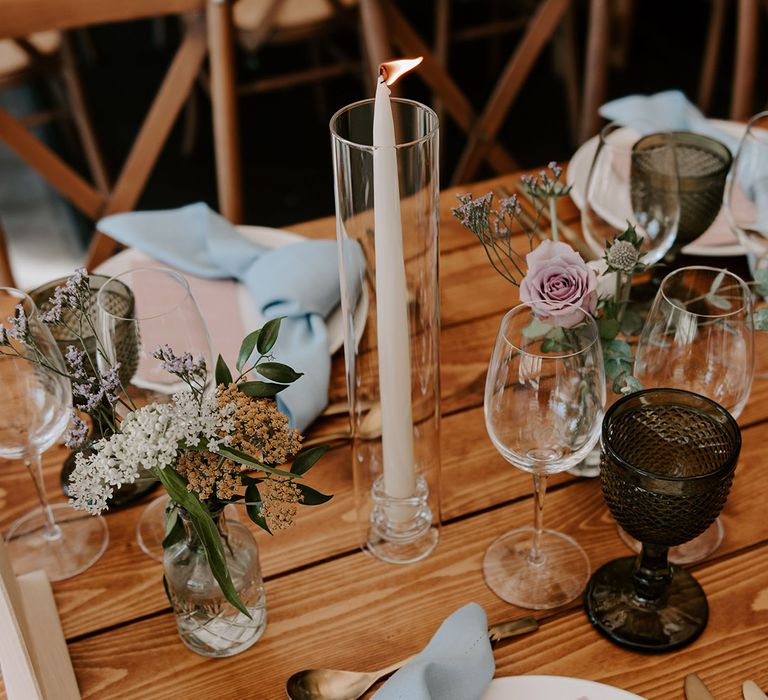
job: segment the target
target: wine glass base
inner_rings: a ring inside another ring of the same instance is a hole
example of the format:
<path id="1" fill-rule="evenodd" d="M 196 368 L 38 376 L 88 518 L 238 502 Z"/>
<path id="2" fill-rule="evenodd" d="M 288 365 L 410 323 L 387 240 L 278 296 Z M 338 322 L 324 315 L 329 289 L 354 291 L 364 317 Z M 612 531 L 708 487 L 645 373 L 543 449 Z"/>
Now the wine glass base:
<path id="1" fill-rule="evenodd" d="M 106 550 L 109 540 L 109 533 L 105 518 L 76 510 L 69 505 L 64 503 L 51 506 L 58 528 L 57 537 L 47 537 L 45 527 L 46 521 L 41 508 L 37 508 L 14 522 L 6 535 L 6 544 L 14 571 L 18 575 L 41 569 L 45 571 L 50 581 L 64 580 L 80 574 L 94 564 Z"/>
<path id="2" fill-rule="evenodd" d="M 701 535 L 683 544 L 669 549 L 668 559 L 672 564 L 685 565 L 699 562 L 710 556 L 722 543 L 724 536 L 724 526 L 718 517 Z M 637 553 L 641 552 L 641 543 L 626 532 L 621 526 L 617 525 L 618 534 L 622 541 L 633 551 Z"/>
<path id="3" fill-rule="evenodd" d="M 162 544 L 165 537 L 165 511 L 170 501 L 169 496 L 165 494 L 156 498 L 143 509 L 136 527 L 136 538 L 140 548 L 146 555 L 162 564 L 164 552 Z M 226 508 L 226 516 L 228 520 L 240 520 L 236 506 L 229 504 Z"/>
<path id="4" fill-rule="evenodd" d="M 492 543 L 486 551 L 483 564 L 483 572 L 486 583 L 495 594 L 507 602 L 526 609 L 549 609 L 563 605 L 577 598 L 582 592 L 590 574 L 590 566 L 586 553 L 573 539 L 561 533 L 546 529 L 541 532 L 540 549 L 540 561 L 534 565 L 528 560 L 534 533 L 534 528 L 521 528 L 504 533 Z"/>
<path id="5" fill-rule="evenodd" d="M 633 573 L 636 562 L 636 557 L 625 557 L 609 562 L 596 571 L 588 582 L 584 597 L 584 605 L 588 617 L 596 629 L 614 643 L 632 650 L 653 653 L 667 652 L 686 646 L 695 640 L 705 628 L 708 620 L 708 604 L 704 592 L 694 577 L 685 570 L 676 566 L 671 566 L 672 580 L 662 600 L 655 602 L 643 601 L 636 598 L 633 592 Z"/>

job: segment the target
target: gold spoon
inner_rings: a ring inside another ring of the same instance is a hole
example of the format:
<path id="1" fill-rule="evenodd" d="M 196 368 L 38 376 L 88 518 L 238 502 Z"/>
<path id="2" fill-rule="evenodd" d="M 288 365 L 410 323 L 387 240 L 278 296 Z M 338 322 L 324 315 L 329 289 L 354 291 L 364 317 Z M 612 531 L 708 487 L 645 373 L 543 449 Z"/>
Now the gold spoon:
<path id="1" fill-rule="evenodd" d="M 413 659 L 415 655 L 377 671 L 369 672 L 358 672 L 330 669 L 311 669 L 300 671 L 292 675 L 286 683 L 286 690 L 290 700 L 356 700 L 379 679 L 395 671 Z M 524 617 L 489 626 L 489 637 L 493 643 L 510 637 L 535 631 L 539 628 L 536 619 L 531 617 Z"/>

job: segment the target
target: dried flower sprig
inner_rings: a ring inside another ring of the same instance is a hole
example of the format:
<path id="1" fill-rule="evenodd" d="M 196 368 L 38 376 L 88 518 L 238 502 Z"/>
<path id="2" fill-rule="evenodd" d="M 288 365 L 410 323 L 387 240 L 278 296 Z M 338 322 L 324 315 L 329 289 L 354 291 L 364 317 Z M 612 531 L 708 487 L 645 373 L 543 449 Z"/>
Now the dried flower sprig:
<path id="1" fill-rule="evenodd" d="M 567 195 L 571 191 L 571 186 L 567 186 L 560 183 L 560 179 L 563 173 L 562 169 L 555 161 L 551 161 L 548 165 L 549 174 L 546 170 L 541 170 L 536 176 L 530 175 L 523 175 L 521 179 L 526 191 L 532 198 L 537 214 L 537 226 L 544 208 L 548 206 L 552 240 L 556 242 L 559 240 L 557 212 L 556 208 L 558 199 Z"/>

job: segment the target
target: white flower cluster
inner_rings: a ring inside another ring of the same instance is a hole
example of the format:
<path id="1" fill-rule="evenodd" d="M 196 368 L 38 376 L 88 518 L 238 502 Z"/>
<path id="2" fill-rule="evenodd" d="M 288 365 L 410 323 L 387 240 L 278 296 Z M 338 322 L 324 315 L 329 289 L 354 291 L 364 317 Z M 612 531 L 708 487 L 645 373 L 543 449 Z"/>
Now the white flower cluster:
<path id="1" fill-rule="evenodd" d="M 173 395 L 172 403 L 148 405 L 130 413 L 120 424 L 120 431 L 93 444 L 94 454 L 88 455 L 77 453 L 75 468 L 70 479 L 71 503 L 75 508 L 97 514 L 106 509 L 114 490 L 127 483 L 133 483 L 142 470 L 157 468 L 162 469 L 175 463 L 180 449 L 199 446 L 206 439 L 208 451 L 217 452 L 219 445 L 228 443 L 228 436 L 220 437 L 221 432 L 227 433 L 230 422 L 227 410 L 220 413 L 215 396 L 200 397 L 191 391 L 184 391 Z"/>

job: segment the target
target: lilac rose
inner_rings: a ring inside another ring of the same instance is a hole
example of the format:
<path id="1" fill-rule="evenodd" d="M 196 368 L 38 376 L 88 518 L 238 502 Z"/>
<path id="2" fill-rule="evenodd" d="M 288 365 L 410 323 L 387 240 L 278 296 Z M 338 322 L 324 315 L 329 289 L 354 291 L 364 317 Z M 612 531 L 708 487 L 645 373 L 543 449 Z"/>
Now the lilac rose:
<path id="1" fill-rule="evenodd" d="M 520 298 L 522 302 L 530 302 L 543 301 L 547 302 L 547 312 L 537 314 L 541 320 L 551 322 L 563 327 L 571 327 L 582 321 L 583 315 L 568 305 L 574 305 L 593 315 L 597 302 L 597 279 L 594 271 L 590 269 L 578 253 L 565 243 L 546 240 L 526 256 L 528 271 L 520 285 Z"/>

